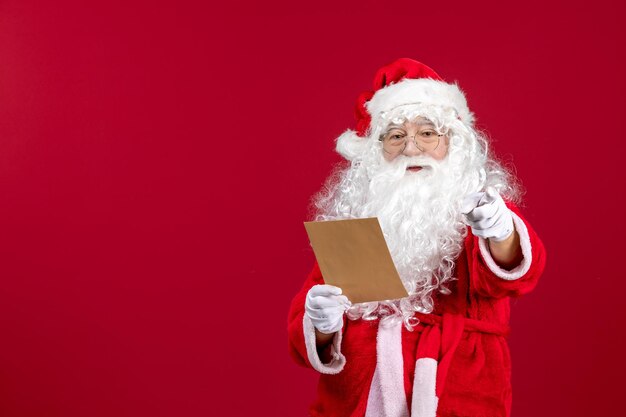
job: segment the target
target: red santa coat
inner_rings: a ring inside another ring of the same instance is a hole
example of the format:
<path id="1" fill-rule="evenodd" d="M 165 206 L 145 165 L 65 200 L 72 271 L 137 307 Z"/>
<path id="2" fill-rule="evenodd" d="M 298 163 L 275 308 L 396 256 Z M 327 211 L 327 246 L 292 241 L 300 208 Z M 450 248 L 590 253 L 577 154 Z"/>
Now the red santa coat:
<path id="1" fill-rule="evenodd" d="M 510 310 L 509 297 L 516 297 L 532 291 L 544 269 L 546 256 L 543 244 L 514 206 L 509 205 L 520 240 L 524 260 L 513 270 L 505 270 L 499 267 L 492 258 L 486 241 L 469 233 L 456 264 L 455 275 L 458 279 L 450 287 L 452 295 L 436 295 L 434 313 L 427 315 L 417 314 L 421 322 L 412 332 L 400 325 L 382 326 L 379 321 L 345 320 L 343 329 L 335 335 L 332 343 L 321 353 L 316 350 L 314 327 L 304 312 L 305 297 L 311 287 L 324 281 L 317 263 L 292 302 L 288 321 L 289 351 L 297 363 L 321 372 L 316 399 L 309 409 L 312 416 L 337 417 L 384 416 L 388 417 L 459 416 L 509 416 L 511 405 L 511 367 L 507 339 Z"/>

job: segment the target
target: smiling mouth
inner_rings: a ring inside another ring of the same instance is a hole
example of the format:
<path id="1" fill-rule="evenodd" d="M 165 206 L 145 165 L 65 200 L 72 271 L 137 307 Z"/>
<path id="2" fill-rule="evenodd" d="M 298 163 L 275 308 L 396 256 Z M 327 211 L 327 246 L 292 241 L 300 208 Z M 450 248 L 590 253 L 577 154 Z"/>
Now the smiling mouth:
<path id="1" fill-rule="evenodd" d="M 407 167 L 407 171 L 416 172 L 417 172 L 423 169 L 423 167 L 419 166 L 410 166 L 412 167 Z"/>

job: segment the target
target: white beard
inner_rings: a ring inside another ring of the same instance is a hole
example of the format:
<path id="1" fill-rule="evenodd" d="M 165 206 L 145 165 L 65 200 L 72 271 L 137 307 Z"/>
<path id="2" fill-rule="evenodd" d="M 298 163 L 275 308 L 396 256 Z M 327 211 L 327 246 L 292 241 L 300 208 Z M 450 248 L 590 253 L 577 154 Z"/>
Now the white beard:
<path id="1" fill-rule="evenodd" d="M 462 243 L 467 231 L 460 210 L 461 201 L 467 193 L 463 184 L 450 180 L 455 177 L 450 171 L 454 169 L 447 160 L 437 161 L 427 157 L 410 158 L 400 155 L 391 163 L 381 164 L 372 175 L 366 200 L 360 210 L 359 217 L 378 217 L 393 260 L 402 281 L 412 299 L 419 302 L 418 306 L 420 311 L 431 312 L 433 305 L 429 295 L 436 290 L 446 291 L 444 284 L 452 278 L 454 262 L 462 249 Z M 423 167 L 420 172 L 410 172 L 405 169 L 412 165 L 419 165 Z"/>
<path id="2" fill-rule="evenodd" d="M 331 178 L 326 190 L 321 192 L 316 199 L 316 205 L 320 210 L 316 220 L 330 220 L 352 218 L 378 217 L 393 260 L 409 296 L 401 300 L 355 304 L 347 311 L 350 319 L 403 318 L 407 327 L 412 328 L 411 319 L 415 312 L 429 313 L 433 311 L 433 292 L 449 293 L 446 284 L 453 279 L 455 262 L 462 250 L 467 231 L 460 209 L 463 198 L 469 193 L 479 191 L 485 183 L 485 161 L 484 157 L 467 158 L 467 150 L 450 148 L 448 155 L 443 161 L 437 161 L 429 157 L 421 156 L 411 158 L 401 155 L 390 162 L 385 161 L 379 146 L 373 142 L 370 150 L 364 154 L 361 160 Z M 415 165 L 424 166 L 420 172 L 409 172 L 406 168 Z"/>

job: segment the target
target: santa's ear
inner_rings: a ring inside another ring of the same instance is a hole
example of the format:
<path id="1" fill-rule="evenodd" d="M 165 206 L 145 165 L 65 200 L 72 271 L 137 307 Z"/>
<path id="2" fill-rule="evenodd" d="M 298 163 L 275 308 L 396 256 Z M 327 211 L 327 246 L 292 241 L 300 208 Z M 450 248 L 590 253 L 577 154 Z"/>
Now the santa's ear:
<path id="1" fill-rule="evenodd" d="M 366 151 L 368 139 L 358 136 L 356 132 L 352 130 L 348 130 L 337 138 L 336 151 L 341 155 L 348 160 L 352 161 L 357 157 L 362 155 Z"/>

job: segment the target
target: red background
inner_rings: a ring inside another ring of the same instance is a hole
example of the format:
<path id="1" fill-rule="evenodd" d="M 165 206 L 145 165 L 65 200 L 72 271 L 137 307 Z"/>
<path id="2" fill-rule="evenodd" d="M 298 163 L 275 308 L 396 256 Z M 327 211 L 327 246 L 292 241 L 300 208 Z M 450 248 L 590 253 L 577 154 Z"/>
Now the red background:
<path id="1" fill-rule="evenodd" d="M 617 267 L 625 255 L 624 186 L 625 2 L 601 0 L 590 3 L 558 2 L 503 6 L 499 3 L 434 6 L 420 2 L 296 3 L 231 2 L 217 9 L 205 2 L 104 2 L 107 3 L 0 1 L 0 416 L 110 416 L 303 415 L 315 392 L 316 374 L 293 364 L 287 354 L 286 315 L 290 300 L 314 261 L 304 230 L 308 201 L 338 160 L 332 141 L 345 129 L 354 126 L 353 104 L 378 67 L 402 55 L 424 61 L 449 81 L 459 80 L 482 127 L 490 132 L 498 156 L 514 165 L 527 190 L 524 212 L 546 244 L 550 256 L 543 280 L 533 293 L 513 302 L 511 346 L 513 359 L 514 417 L 615 415 L 623 391 L 626 276 Z"/>

